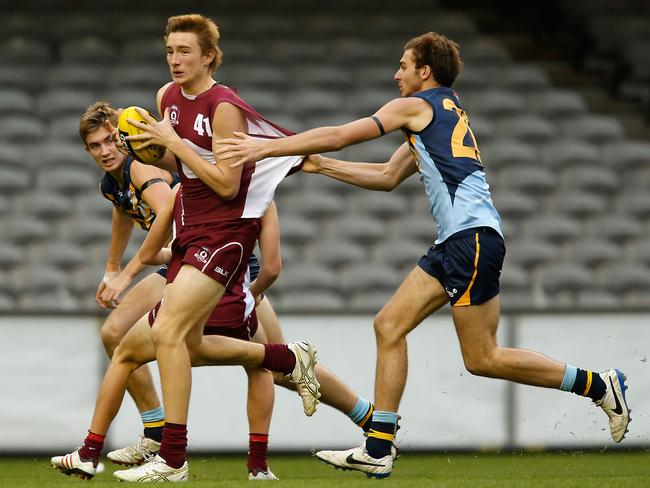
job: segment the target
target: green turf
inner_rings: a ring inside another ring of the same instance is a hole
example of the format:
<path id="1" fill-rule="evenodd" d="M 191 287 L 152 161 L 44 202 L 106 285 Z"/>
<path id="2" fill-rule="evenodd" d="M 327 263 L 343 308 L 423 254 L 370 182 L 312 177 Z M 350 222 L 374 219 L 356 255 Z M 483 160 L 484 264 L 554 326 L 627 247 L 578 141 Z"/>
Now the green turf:
<path id="1" fill-rule="evenodd" d="M 317 488 L 326 487 L 342 488 L 380 484 L 384 487 L 587 487 L 650 487 L 650 452 L 609 452 L 508 454 L 404 454 L 398 461 L 392 476 L 385 480 L 368 480 L 360 473 L 338 471 L 307 456 L 272 456 L 269 461 L 274 471 L 281 479 L 280 486 Z M 65 476 L 50 468 L 47 459 L 0 458 L 0 487 L 15 488 L 33 487 L 37 488 L 116 485 L 109 473 L 116 469 L 111 465 L 107 466 L 107 472 L 97 476 L 90 482 Z M 232 456 L 190 458 L 191 476 L 189 486 L 217 488 L 251 486 L 245 478 L 245 458 Z"/>

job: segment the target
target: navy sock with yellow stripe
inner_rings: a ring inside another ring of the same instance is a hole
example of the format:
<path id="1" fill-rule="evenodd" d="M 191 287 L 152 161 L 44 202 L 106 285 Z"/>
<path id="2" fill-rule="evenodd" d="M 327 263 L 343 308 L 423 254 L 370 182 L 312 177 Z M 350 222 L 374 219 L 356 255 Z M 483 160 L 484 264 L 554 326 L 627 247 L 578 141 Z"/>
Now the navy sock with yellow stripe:
<path id="1" fill-rule="evenodd" d="M 144 427 L 144 437 L 160 442 L 161 442 L 164 423 L 164 411 L 161 405 L 161 407 L 140 413 Z"/>
<path id="2" fill-rule="evenodd" d="M 582 396 L 588 397 L 595 401 L 602 399 L 606 391 L 606 385 L 598 373 L 566 365 L 566 370 L 564 379 L 561 388 L 562 390 L 569 391 Z"/>
<path id="3" fill-rule="evenodd" d="M 372 415 L 372 421 L 365 445 L 369 455 L 376 459 L 381 458 L 390 454 L 395 435 L 398 415 L 394 412 L 379 411 L 375 410 Z"/>

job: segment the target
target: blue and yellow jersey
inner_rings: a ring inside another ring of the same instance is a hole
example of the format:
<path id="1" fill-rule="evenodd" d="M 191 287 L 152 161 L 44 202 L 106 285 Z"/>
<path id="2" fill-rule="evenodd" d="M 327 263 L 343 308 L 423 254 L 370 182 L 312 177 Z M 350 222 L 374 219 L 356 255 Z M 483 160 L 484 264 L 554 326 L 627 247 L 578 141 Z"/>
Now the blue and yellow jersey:
<path id="1" fill-rule="evenodd" d="M 131 178 L 131 167 L 133 160 L 130 156 L 127 156 L 122 173 L 124 183 L 120 184 L 110 173 L 106 172 L 100 183 L 100 191 L 105 198 L 112 202 L 115 208 L 116 208 L 139 224 L 142 229 L 147 230 L 150 228 L 155 218 L 155 214 L 152 210 L 142 198 L 142 193 L 150 184 L 160 182 L 158 178 L 146 182 L 141 188 L 137 188 Z M 176 173 L 172 173 L 173 181 L 170 186 L 173 187 L 180 181 Z"/>
<path id="2" fill-rule="evenodd" d="M 454 234 L 466 229 L 485 226 L 492 228 L 502 235 L 500 217 L 493 204 L 480 153 L 466 114 L 460 104 L 457 94 L 450 88 L 438 87 L 419 92 L 411 96 L 423 99 L 431 105 L 433 112 L 432 121 L 423 130 L 416 132 L 404 129 L 403 132 L 416 161 L 429 201 L 431 212 L 438 225 L 438 238 L 435 243 L 441 243 Z"/>

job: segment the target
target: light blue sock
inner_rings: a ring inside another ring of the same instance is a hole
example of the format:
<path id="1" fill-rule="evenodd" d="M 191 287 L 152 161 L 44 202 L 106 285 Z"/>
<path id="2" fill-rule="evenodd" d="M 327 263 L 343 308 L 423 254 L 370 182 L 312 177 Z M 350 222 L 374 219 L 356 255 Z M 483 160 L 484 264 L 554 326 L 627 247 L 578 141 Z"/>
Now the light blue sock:
<path id="1" fill-rule="evenodd" d="M 364 418 L 368 412 L 370 406 L 370 402 L 364 398 L 359 396 L 357 402 L 355 406 L 347 415 L 355 424 L 359 424 Z"/>
<path id="2" fill-rule="evenodd" d="M 143 424 L 158 423 L 156 422 L 164 421 L 164 411 L 162 406 L 158 407 L 158 408 L 146 411 L 140 413 Z"/>
<path id="3" fill-rule="evenodd" d="M 566 363 L 565 373 L 560 388 L 563 391 L 571 391 L 574 385 L 576 378 L 577 372 L 577 368 Z"/>
<path id="4" fill-rule="evenodd" d="M 372 422 L 378 422 L 396 425 L 397 423 L 398 414 L 396 412 L 380 411 L 374 410 L 372 418 Z"/>

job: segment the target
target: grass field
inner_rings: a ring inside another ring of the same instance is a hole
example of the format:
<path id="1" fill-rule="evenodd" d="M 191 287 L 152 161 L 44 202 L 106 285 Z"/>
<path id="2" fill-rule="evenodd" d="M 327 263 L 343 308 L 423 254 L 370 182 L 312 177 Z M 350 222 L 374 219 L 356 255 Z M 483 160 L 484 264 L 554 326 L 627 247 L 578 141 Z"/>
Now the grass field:
<path id="1" fill-rule="evenodd" d="M 617 452 L 608 453 L 586 452 L 508 454 L 405 454 L 398 460 L 392 476 L 385 480 L 368 480 L 360 473 L 338 471 L 307 456 L 270 456 L 270 466 L 279 477 L 281 486 L 318 488 L 331 487 L 341 488 L 380 484 L 384 487 L 603 487 L 609 488 L 650 486 L 650 452 Z M 67 477 L 50 468 L 48 459 L 0 458 L 0 486 L 10 488 L 38 488 L 82 486 L 103 486 L 119 484 L 109 475 L 116 468 L 109 464 L 105 473 L 98 475 L 91 481 L 83 481 L 74 477 Z M 245 460 L 243 456 L 211 456 L 190 458 L 191 475 L 189 486 L 217 488 L 251 486 L 246 479 Z"/>

